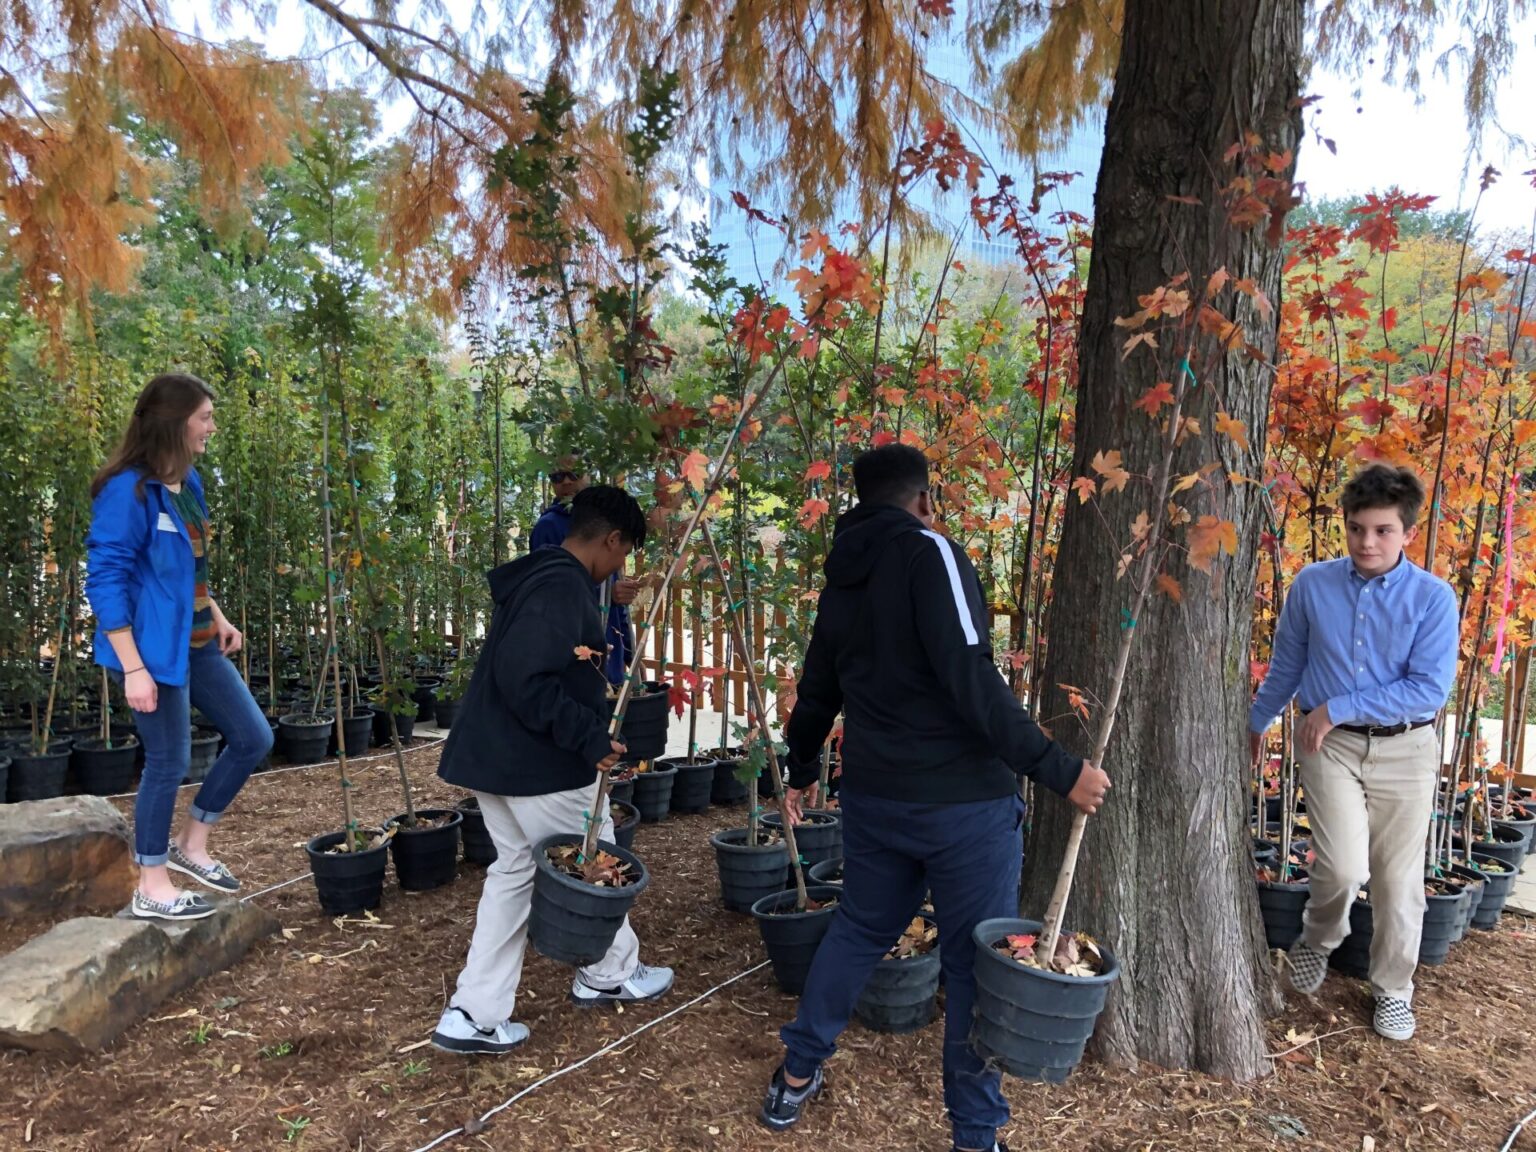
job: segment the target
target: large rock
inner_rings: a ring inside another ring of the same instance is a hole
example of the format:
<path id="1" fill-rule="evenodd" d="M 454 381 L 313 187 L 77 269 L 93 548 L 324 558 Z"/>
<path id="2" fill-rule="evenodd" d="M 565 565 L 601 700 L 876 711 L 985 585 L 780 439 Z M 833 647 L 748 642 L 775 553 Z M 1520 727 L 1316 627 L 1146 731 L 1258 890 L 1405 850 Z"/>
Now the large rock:
<path id="1" fill-rule="evenodd" d="M 113 907 L 130 899 L 136 883 L 128 825 L 116 808 L 102 797 L 76 796 L 0 805 L 0 916 L 15 916 L 37 911 L 62 912 Z"/>
<path id="2" fill-rule="evenodd" d="M 103 1048 L 166 1000 L 205 976 L 232 966 L 261 938 L 277 930 L 278 922 L 272 914 L 256 906 L 233 900 L 221 902 L 214 917 L 176 924 L 117 918 L 94 917 L 70 919 L 0 960 L 0 1046 L 75 1053 Z"/>

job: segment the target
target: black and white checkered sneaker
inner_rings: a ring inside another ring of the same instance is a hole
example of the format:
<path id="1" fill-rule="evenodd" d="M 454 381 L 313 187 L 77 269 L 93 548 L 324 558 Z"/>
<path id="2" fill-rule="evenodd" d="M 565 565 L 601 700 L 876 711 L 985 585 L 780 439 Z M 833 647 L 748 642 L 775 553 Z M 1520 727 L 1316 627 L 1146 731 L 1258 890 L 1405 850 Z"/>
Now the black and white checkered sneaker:
<path id="1" fill-rule="evenodd" d="M 1315 994 L 1323 984 L 1327 972 L 1328 962 L 1327 954 L 1307 946 L 1299 936 L 1287 953 L 1290 984 L 1295 991 L 1307 995 Z"/>
<path id="2" fill-rule="evenodd" d="M 194 862 L 182 852 L 178 845 L 173 842 L 168 849 L 167 868 L 192 877 L 210 889 L 225 894 L 238 893 L 241 884 L 222 863 L 216 861 L 206 867 Z"/>
<path id="3" fill-rule="evenodd" d="M 1413 1037 L 1416 1027 L 1416 1021 L 1409 1002 L 1398 998 L 1384 996 L 1376 999 L 1373 1025 L 1376 1032 L 1384 1038 L 1396 1041 L 1407 1041 Z"/>

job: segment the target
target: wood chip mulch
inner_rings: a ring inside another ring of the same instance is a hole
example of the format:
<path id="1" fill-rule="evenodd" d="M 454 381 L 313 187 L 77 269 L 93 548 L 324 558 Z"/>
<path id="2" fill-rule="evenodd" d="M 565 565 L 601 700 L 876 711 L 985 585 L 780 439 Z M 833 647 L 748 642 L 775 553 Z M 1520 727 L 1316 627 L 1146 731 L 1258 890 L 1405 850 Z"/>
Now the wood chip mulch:
<path id="1" fill-rule="evenodd" d="M 827 1070 L 827 1090 L 794 1134 L 771 1136 L 754 1120 L 766 1079 L 781 1053 L 776 1031 L 795 1009 L 764 968 L 524 1098 L 479 1127 L 477 1117 L 524 1089 L 765 959 L 756 926 L 721 907 L 709 832 L 740 824 L 741 809 L 719 809 L 641 827 L 635 844 L 654 877 L 633 913 L 645 961 L 677 969 L 677 987 L 663 1002 L 619 1011 L 581 1011 L 567 1001 L 571 971 L 529 951 L 516 1015 L 533 1030 L 529 1043 L 501 1059 L 452 1057 L 425 1045 L 464 957 L 480 892 L 480 869 L 463 864 L 453 885 L 429 893 L 403 894 L 390 876 L 376 921 L 323 916 L 308 878 L 260 897 L 286 931 L 258 945 L 242 963 L 170 1000 L 105 1053 L 78 1058 L 0 1052 L 0 1149 L 127 1150 L 272 1148 L 412 1152 L 454 1127 L 471 1129 L 438 1146 L 450 1149 L 580 1149 L 594 1152 L 904 1150 L 949 1148 L 940 1082 L 941 1024 L 897 1038 L 851 1026 Z M 1536 922 L 1508 917 L 1496 932 L 1470 934 L 1444 966 L 1419 971 L 1418 1036 L 1410 1045 L 1391 1045 L 1370 1033 L 1365 985 L 1333 974 L 1314 1002 L 1295 997 L 1269 1027 L 1276 1074 L 1247 1085 L 1153 1067 L 1112 1069 L 1089 1059 L 1065 1086 L 1004 1082 L 1016 1118 L 1002 1137 L 1015 1149 L 1047 1147 L 1083 1152 L 1199 1152 L 1261 1149 L 1498 1151 L 1515 1122 L 1536 1107 Z M 215 836 L 215 849 L 252 892 L 306 873 L 305 840 L 340 823 L 335 767 L 255 776 Z M 403 809 L 393 763 L 386 757 L 353 770 L 359 818 L 380 822 Z M 440 748 L 434 744 L 406 754 L 416 804 L 451 804 L 461 796 L 433 775 Z M 1535 1127 L 1515 1141 L 1514 1150 L 1536 1152 Z"/>

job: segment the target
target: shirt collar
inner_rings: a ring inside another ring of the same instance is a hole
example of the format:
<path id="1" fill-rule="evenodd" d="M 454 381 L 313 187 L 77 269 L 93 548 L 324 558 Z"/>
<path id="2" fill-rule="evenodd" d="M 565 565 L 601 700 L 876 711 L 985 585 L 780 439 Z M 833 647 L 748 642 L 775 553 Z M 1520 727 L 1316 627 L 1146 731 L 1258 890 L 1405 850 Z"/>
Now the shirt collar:
<path id="1" fill-rule="evenodd" d="M 1368 578 L 1362 576 L 1352 561 L 1348 556 L 1344 557 L 1347 569 L 1353 579 L 1366 584 L 1378 579 L 1384 586 L 1390 586 L 1402 580 L 1407 578 L 1409 571 L 1416 566 L 1403 552 L 1400 556 L 1398 563 L 1390 570 L 1376 577 Z"/>

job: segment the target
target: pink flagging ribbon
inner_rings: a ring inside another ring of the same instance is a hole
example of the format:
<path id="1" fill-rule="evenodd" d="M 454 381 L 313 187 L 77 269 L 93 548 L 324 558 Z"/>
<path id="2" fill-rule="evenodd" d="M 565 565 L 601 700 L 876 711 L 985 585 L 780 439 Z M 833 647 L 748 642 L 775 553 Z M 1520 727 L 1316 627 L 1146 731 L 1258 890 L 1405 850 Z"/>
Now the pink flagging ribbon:
<path id="1" fill-rule="evenodd" d="M 1507 616 L 1512 602 L 1515 558 L 1514 538 L 1515 487 L 1512 481 L 1508 486 L 1504 525 L 1504 588 L 1496 632 L 1496 640 L 1492 663 L 1492 669 L 1494 677 L 1501 676 L 1505 645 Z"/>

